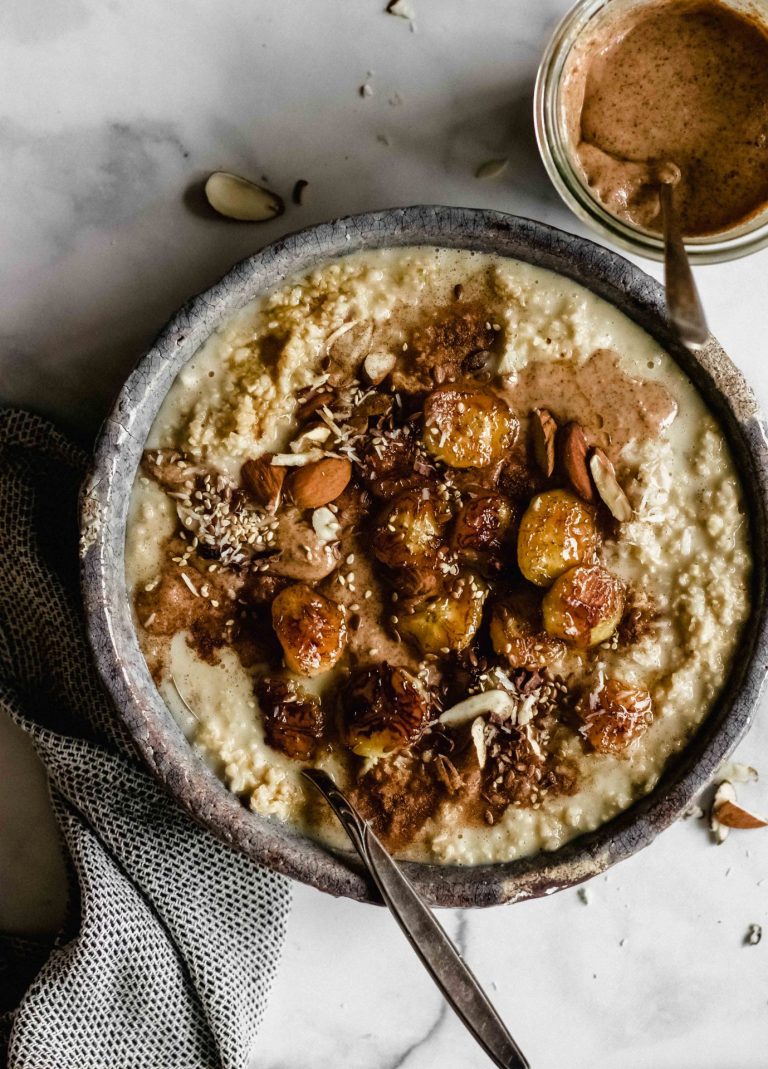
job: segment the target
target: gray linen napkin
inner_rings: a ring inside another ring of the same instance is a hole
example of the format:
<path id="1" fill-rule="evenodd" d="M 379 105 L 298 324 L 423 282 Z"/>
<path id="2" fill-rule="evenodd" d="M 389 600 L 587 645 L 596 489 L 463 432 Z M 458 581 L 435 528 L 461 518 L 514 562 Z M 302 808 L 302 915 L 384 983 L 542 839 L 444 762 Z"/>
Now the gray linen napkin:
<path id="1" fill-rule="evenodd" d="M 5 1042 L 9 1069 L 240 1069 L 253 1063 L 255 1040 L 282 947 L 290 899 L 289 882 L 239 856 L 193 823 L 139 767 L 131 744 L 101 688 L 86 644 L 78 589 L 76 501 L 86 457 L 50 425 L 28 412 L 0 410 L 0 705 L 28 733 L 48 772 L 52 803 L 71 862 L 70 921 L 51 946 L 40 941 L 4 938 L 0 944 L 0 1061 Z"/>

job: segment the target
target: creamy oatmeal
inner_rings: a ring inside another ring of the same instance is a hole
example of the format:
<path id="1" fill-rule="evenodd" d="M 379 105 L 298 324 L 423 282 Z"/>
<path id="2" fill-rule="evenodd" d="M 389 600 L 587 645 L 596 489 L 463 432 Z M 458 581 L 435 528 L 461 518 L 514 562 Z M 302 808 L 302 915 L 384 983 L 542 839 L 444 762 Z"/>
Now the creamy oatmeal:
<path id="1" fill-rule="evenodd" d="M 432 248 L 361 252 L 328 264 L 249 304 L 203 346 L 179 375 L 152 428 L 132 498 L 126 547 L 127 577 L 140 644 L 161 694 L 193 744 L 243 803 L 340 846 L 344 835 L 299 774 L 308 763 L 329 770 L 399 857 L 465 864 L 506 860 L 557 846 L 605 822 L 654 786 L 670 756 L 684 746 L 720 692 L 748 610 L 749 548 L 740 488 L 725 439 L 696 391 L 667 354 L 616 309 L 564 278 L 513 260 Z"/>

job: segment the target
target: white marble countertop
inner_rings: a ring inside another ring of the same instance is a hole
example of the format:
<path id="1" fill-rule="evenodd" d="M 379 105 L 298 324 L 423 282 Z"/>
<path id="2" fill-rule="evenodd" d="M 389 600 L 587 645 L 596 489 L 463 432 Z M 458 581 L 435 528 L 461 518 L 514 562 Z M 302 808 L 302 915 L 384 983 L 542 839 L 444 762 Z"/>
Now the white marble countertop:
<path id="1" fill-rule="evenodd" d="M 383 0 L 228 0 L 159 4 L 149 0 L 27 0 L 0 6 L 0 168 L 3 203 L 0 257 L 0 399 L 45 411 L 87 443 L 124 375 L 170 313 L 188 296 L 213 282 L 233 262 L 284 232 L 337 215 L 386 206 L 428 202 L 495 207 L 581 231 L 558 200 L 538 160 L 530 119 L 532 83 L 545 40 L 568 0 L 415 0 L 417 24 L 382 14 Z M 734 833 L 722 847 L 712 846 L 701 822 L 690 820 L 674 826 L 651 847 L 590 884 L 586 906 L 574 890 L 532 903 L 444 918 L 537 1069 L 764 1069 L 768 1058 L 768 935 L 757 947 L 743 944 L 750 923 L 768 924 L 768 832 Z M 288 941 L 254 1064 L 266 1069 L 312 1065 L 314 1069 L 479 1069 L 489 1063 L 453 1020 L 386 913 L 297 887 Z M 54 926 L 61 908 L 62 868 L 55 854 L 41 777 L 23 742 L 6 723 L 0 723 L 0 926 L 21 930 Z M 768 251 L 740 262 L 701 269 L 699 278 L 711 325 L 768 409 Z M 303 206 L 262 227 L 225 223 L 195 214 L 194 185 L 217 167 L 267 180 L 288 199 L 298 178 L 310 181 Z M 765 702 L 737 756 L 764 769 L 763 781 L 741 791 L 756 809 L 768 810 L 768 709 Z M 508 170 L 492 182 L 473 178 L 479 162 L 509 155 Z"/>

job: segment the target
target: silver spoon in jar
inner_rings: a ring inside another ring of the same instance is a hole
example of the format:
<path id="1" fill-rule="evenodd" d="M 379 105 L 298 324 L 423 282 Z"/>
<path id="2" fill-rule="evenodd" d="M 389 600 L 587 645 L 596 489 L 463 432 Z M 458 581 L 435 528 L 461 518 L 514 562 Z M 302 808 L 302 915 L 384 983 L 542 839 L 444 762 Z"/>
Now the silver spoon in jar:
<path id="1" fill-rule="evenodd" d="M 375 834 L 327 773 L 316 769 L 305 769 L 302 774 L 320 792 L 336 814 L 388 907 L 432 978 L 465 1026 L 499 1069 L 531 1069 L 528 1062 L 511 1036 L 476 979 L 463 960 L 444 930 Z"/>
<path id="2" fill-rule="evenodd" d="M 705 344 L 709 336 L 709 330 L 684 243 L 674 203 L 674 190 L 680 179 L 680 170 L 672 163 L 662 165 L 659 173 L 661 209 L 665 251 L 665 288 L 668 315 L 682 342 L 691 350 L 698 350 Z"/>

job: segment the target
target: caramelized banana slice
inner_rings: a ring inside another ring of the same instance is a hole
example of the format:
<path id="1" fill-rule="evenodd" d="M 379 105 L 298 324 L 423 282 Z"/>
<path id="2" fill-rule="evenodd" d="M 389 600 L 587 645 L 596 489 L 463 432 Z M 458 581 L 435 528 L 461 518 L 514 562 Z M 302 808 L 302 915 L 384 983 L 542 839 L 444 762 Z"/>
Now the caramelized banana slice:
<path id="1" fill-rule="evenodd" d="M 398 616 L 398 632 L 410 641 L 425 655 L 460 651 L 469 645 L 481 622 L 483 605 L 488 592 L 487 586 L 478 577 L 469 575 L 458 578 L 448 592 L 417 603 L 411 611 L 403 610 Z"/>
<path id="2" fill-rule="evenodd" d="M 561 656 L 564 651 L 564 645 L 559 639 L 551 637 L 543 628 L 540 602 L 535 592 L 526 590 L 512 592 L 493 605 L 490 624 L 490 636 L 494 650 L 514 669 L 525 669 L 531 671 L 546 667 Z"/>
<path id="3" fill-rule="evenodd" d="M 304 676 L 312 676 L 328 670 L 338 661 L 345 647 L 347 636 L 343 613 L 337 604 L 305 584 L 293 584 L 280 592 L 272 603 L 272 620 L 274 629 L 282 646 L 286 665 L 291 671 Z"/>
<path id="4" fill-rule="evenodd" d="M 324 717 L 318 698 L 307 693 L 298 683 L 277 677 L 264 677 L 257 683 L 256 694 L 262 715 L 266 740 L 271 747 L 296 760 L 307 761 L 314 757 L 324 733 Z"/>
<path id="5" fill-rule="evenodd" d="M 378 757 L 402 749 L 418 739 L 427 720 L 429 709 L 429 700 L 425 689 L 419 680 L 401 667 L 394 667 L 384 662 L 377 665 L 360 670 L 351 677 L 343 692 L 344 741 L 353 752 L 364 757 Z"/>
<path id="6" fill-rule="evenodd" d="M 434 556 L 441 543 L 443 528 L 449 518 L 448 510 L 434 489 L 426 488 L 406 491 L 397 495 L 385 511 L 373 534 L 372 549 L 378 560 L 392 568 L 417 565 Z"/>
<path id="7" fill-rule="evenodd" d="M 617 679 L 606 679 L 598 689 L 584 695 L 577 707 L 577 712 L 583 721 L 581 732 L 598 752 L 616 754 L 625 751 L 633 741 L 645 733 L 653 721 L 653 711 L 651 695 L 644 687 L 629 684 Z"/>
<path id="8" fill-rule="evenodd" d="M 588 564 L 593 561 L 599 540 L 594 509 L 570 491 L 554 490 L 542 493 L 532 499 L 521 520 L 517 542 L 518 564 L 524 577 L 539 586 L 547 586 L 561 574 L 578 564 Z"/>
<path id="9" fill-rule="evenodd" d="M 493 491 L 487 491 L 469 499 L 462 507 L 454 526 L 451 539 L 451 545 L 460 560 L 470 563 L 474 563 L 499 553 L 511 529 L 513 516 L 510 504 L 503 496 Z"/>
<path id="10" fill-rule="evenodd" d="M 505 402 L 491 391 L 482 387 L 445 385 L 432 392 L 424 403 L 424 446 L 437 459 L 453 468 L 484 467 L 502 460 L 515 437 L 517 422 Z"/>
<path id="11" fill-rule="evenodd" d="M 574 646 L 585 648 L 600 644 L 611 637 L 620 623 L 625 603 L 625 589 L 623 583 L 600 565 L 588 567 L 575 567 L 559 577 L 545 596 L 542 604 L 545 629 L 552 636 L 563 640 Z"/>
<path id="12" fill-rule="evenodd" d="M 363 453 L 361 459 L 356 466 L 357 473 L 366 487 L 375 496 L 389 501 L 403 491 L 426 485 L 433 474 L 423 455 L 419 455 L 413 433 L 409 426 L 375 436 Z"/>

